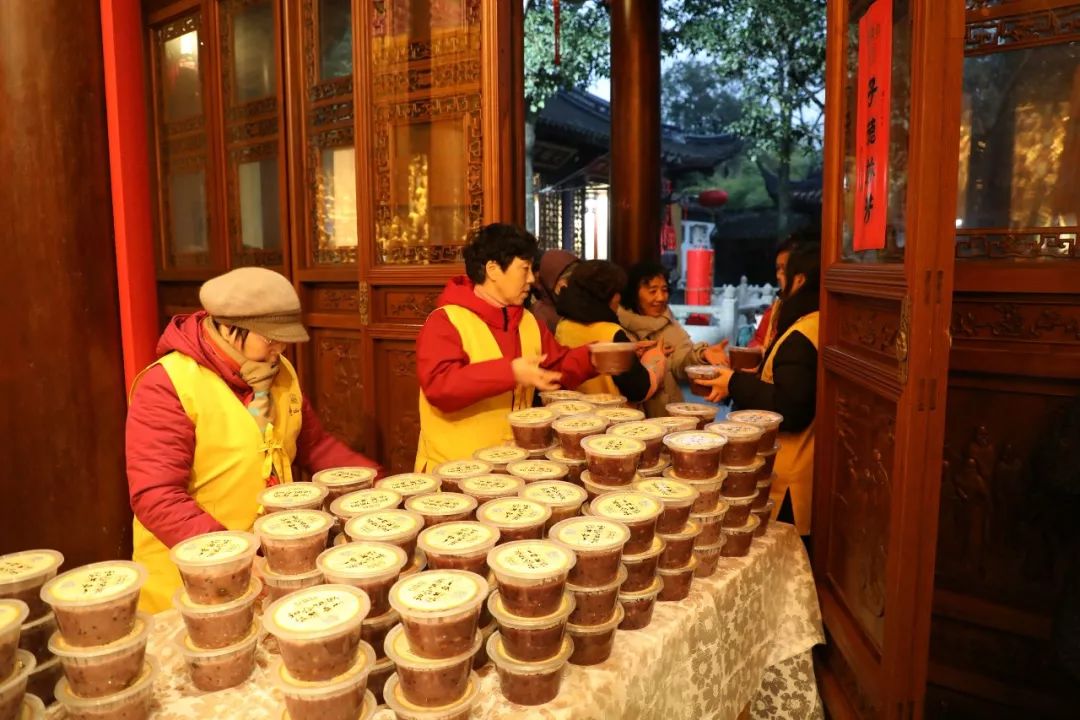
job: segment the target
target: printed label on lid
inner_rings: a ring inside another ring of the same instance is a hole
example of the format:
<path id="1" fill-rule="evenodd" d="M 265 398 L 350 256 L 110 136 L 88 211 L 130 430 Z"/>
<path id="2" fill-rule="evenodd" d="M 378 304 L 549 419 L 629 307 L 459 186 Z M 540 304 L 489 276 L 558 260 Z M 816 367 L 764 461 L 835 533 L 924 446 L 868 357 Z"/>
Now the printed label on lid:
<path id="1" fill-rule="evenodd" d="M 519 423 L 540 424 L 552 421 L 555 417 L 555 413 L 550 410 L 542 408 L 531 408 L 513 412 L 509 414 L 508 418 L 511 423 Z"/>
<path id="2" fill-rule="evenodd" d="M 660 436 L 664 434 L 664 428 L 653 422 L 649 421 L 640 421 L 636 422 L 629 422 L 617 425 L 609 429 L 609 434 L 638 439 L 652 439 Z"/>
<path id="3" fill-rule="evenodd" d="M 74 570 L 66 574 L 48 588 L 52 599 L 69 602 L 74 601 L 103 600 L 133 590 L 139 579 L 139 574 L 132 566 L 119 565 L 100 565 L 96 567 Z"/>
<path id="4" fill-rule="evenodd" d="M 350 514 L 358 514 L 366 511 L 392 508 L 397 506 L 400 501 L 400 496 L 390 490 L 380 488 L 358 491 L 342 498 L 338 505 L 339 511 Z"/>
<path id="5" fill-rule="evenodd" d="M 762 430 L 759 426 L 747 423 L 731 422 L 724 421 L 707 426 L 709 431 L 730 437 L 748 437 L 759 436 L 762 434 Z"/>
<path id="6" fill-rule="evenodd" d="M 280 484 L 262 492 L 261 497 L 262 504 L 284 505 L 308 503 L 320 499 L 325 494 L 325 490 L 311 483 L 303 482 Z"/>
<path id="7" fill-rule="evenodd" d="M 729 420 L 764 426 L 778 425 L 782 420 L 782 415 L 768 411 L 754 410 L 735 411 L 727 416 Z"/>
<path id="8" fill-rule="evenodd" d="M 332 522 L 323 514 L 312 511 L 295 511 L 291 512 L 281 512 L 266 516 L 259 524 L 259 531 L 267 536 L 285 538 L 310 535 L 329 528 Z"/>
<path id="9" fill-rule="evenodd" d="M 592 414 L 559 418 L 552 426 L 558 432 L 579 432 L 604 429 L 608 424 L 606 420 L 598 415 Z"/>
<path id="10" fill-rule="evenodd" d="M 639 490 L 646 493 L 656 495 L 664 498 L 677 499 L 687 499 L 692 497 L 696 494 L 694 488 L 685 483 L 661 478 L 657 478 L 640 481 L 634 486 Z"/>
<path id="11" fill-rule="evenodd" d="M 716 412 L 716 408 L 712 406 L 698 403 L 674 403 L 666 406 L 668 411 L 674 413 L 683 413 L 697 415 L 715 416 Z"/>
<path id="12" fill-rule="evenodd" d="M 56 567 L 60 564 L 57 557 L 49 553 L 30 551 L 8 555 L 0 559 L 0 582 L 14 581 L 22 578 L 40 574 Z"/>
<path id="13" fill-rule="evenodd" d="M 546 576 L 566 570 L 571 566 L 571 555 L 563 548 L 548 541 L 535 541 L 497 547 L 491 558 L 491 563 L 495 569 L 508 571 L 516 574 Z"/>
<path id="14" fill-rule="evenodd" d="M 395 546 L 383 546 L 366 543 L 345 544 L 329 551 L 319 562 L 332 572 L 338 572 L 360 574 L 364 573 L 381 574 L 393 569 L 398 569 L 403 566 L 402 557 Z"/>
<path id="15" fill-rule="evenodd" d="M 517 476 L 532 478 L 550 478 L 561 477 L 567 474 L 566 467 L 553 461 L 545 460 L 528 460 L 511 463 L 507 467 L 507 471 Z"/>
<path id="16" fill-rule="evenodd" d="M 594 405 L 588 402 L 578 401 L 562 401 L 547 406 L 547 409 L 559 415 L 569 415 L 589 413 L 594 409 Z"/>
<path id="17" fill-rule="evenodd" d="M 587 461 L 583 459 L 568 458 L 565 453 L 560 447 L 549 451 L 548 458 L 558 463 L 571 466 L 580 465 L 584 465 Z"/>
<path id="18" fill-rule="evenodd" d="M 717 449 L 725 445 L 725 439 L 720 435 L 709 432 L 686 432 L 669 435 L 664 441 L 671 449 L 693 451 Z"/>
<path id="19" fill-rule="evenodd" d="M 601 408 L 596 411 L 597 415 L 608 419 L 614 422 L 628 422 L 641 420 L 646 416 L 642 411 L 629 408 Z"/>
<path id="20" fill-rule="evenodd" d="M 479 476 L 462 481 L 461 485 L 462 491 L 499 492 L 508 491 L 516 489 L 521 483 L 520 479 L 513 476 L 492 474 Z"/>
<path id="21" fill-rule="evenodd" d="M 490 473 L 491 467 L 486 463 L 476 460 L 463 460 L 446 463 L 436 468 L 436 474 L 440 476 L 453 477 L 461 477 L 487 473 Z"/>
<path id="22" fill-rule="evenodd" d="M 697 423 L 685 417 L 675 416 L 663 416 L 661 417 L 651 418 L 650 422 L 659 424 L 665 428 L 670 429 L 688 429 L 696 426 Z"/>
<path id="23" fill-rule="evenodd" d="M 379 481 L 378 487 L 392 490 L 400 493 L 411 494 L 434 491 L 440 485 L 434 477 L 419 473 L 409 473 L 389 477 Z"/>
<path id="24" fill-rule="evenodd" d="M 314 588 L 297 592 L 286 600 L 274 611 L 273 620 L 280 629 L 298 633 L 327 631 L 353 620 L 362 610 L 360 599 L 357 595 L 339 590 Z"/>
<path id="25" fill-rule="evenodd" d="M 430 495 L 416 496 L 407 501 L 407 508 L 421 513 L 436 514 L 447 514 L 465 512 L 475 506 L 473 498 L 454 493 L 437 493 Z"/>
<path id="26" fill-rule="evenodd" d="M 341 468 L 333 468 L 316 473 L 314 479 L 328 485 L 347 484 L 374 479 L 376 472 L 373 468 L 359 467 L 343 467 Z"/>
<path id="27" fill-rule="evenodd" d="M 556 539 L 575 549 L 597 550 L 611 547 L 620 546 L 628 539 L 629 533 L 626 528 L 614 522 L 598 518 L 580 518 L 561 526 L 556 534 Z"/>
<path id="28" fill-rule="evenodd" d="M 423 537 L 425 544 L 434 549 L 451 550 L 460 552 L 487 545 L 495 539 L 495 533 L 491 528 L 480 523 L 464 522 L 460 523 L 446 523 L 435 526 L 426 531 Z"/>
<path id="29" fill-rule="evenodd" d="M 420 522 L 412 513 L 397 511 L 380 511 L 352 519 L 347 526 L 347 533 L 353 537 L 363 537 L 375 539 L 406 533 L 420 528 Z"/>
<path id="30" fill-rule="evenodd" d="M 586 451 L 596 454 L 624 456 L 643 452 L 645 448 L 644 443 L 637 439 L 612 435 L 594 435 L 583 439 L 582 444 Z"/>
<path id="31" fill-rule="evenodd" d="M 197 537 L 179 544 L 175 549 L 176 558 L 185 562 L 197 562 L 213 560 L 229 560 L 245 553 L 251 546 L 249 540 L 243 536 L 222 534 Z"/>
<path id="32" fill-rule="evenodd" d="M 593 504 L 592 511 L 596 514 L 615 519 L 631 521 L 639 519 L 647 519 L 659 513 L 660 505 L 656 500 L 646 495 L 629 493 L 613 493 L 608 495 L 600 496 Z"/>
<path id="33" fill-rule="evenodd" d="M 546 504 L 569 504 L 575 502 L 583 502 L 588 496 L 583 488 L 569 483 L 554 481 L 556 482 L 540 482 L 527 485 L 522 492 L 522 497 Z"/>
<path id="34" fill-rule="evenodd" d="M 406 608 L 419 612 L 441 612 L 474 603 L 482 591 L 478 576 L 471 573 L 448 573 L 430 569 L 396 585 L 393 591 L 396 597 Z"/>
<path id="35" fill-rule="evenodd" d="M 476 459 L 483 461 L 504 464 L 516 460 L 528 458 L 528 452 L 522 448 L 511 446 L 498 446 L 480 450 L 476 454 Z"/>
<path id="36" fill-rule="evenodd" d="M 620 402 L 624 402 L 626 398 L 620 395 L 609 393 L 597 393 L 587 395 L 586 400 L 595 404 L 600 404 Z"/>
<path id="37" fill-rule="evenodd" d="M 547 515 L 546 507 L 530 500 L 515 498 L 506 498 L 488 502 L 482 507 L 478 514 L 483 519 L 498 525 L 525 525 L 543 522 Z"/>

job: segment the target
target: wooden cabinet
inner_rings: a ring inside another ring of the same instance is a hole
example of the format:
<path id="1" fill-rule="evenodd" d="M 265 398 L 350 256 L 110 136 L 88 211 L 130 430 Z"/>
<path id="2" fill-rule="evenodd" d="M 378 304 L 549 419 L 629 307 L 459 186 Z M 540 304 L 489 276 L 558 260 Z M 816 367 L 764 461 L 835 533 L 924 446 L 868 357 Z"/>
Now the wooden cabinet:
<path id="1" fill-rule="evenodd" d="M 377 457 L 397 472 L 411 469 L 418 429 L 414 337 L 447 279 L 462 272 L 461 251 L 470 230 L 494 220 L 521 221 L 523 205 L 520 6 L 486 0 L 144 0 L 154 115 L 156 239 L 161 318 L 197 308 L 197 287 L 208 277 L 241 265 L 268 266 L 289 276 L 300 294 L 312 340 L 294 350 L 303 386 L 329 428 L 349 444 Z"/>

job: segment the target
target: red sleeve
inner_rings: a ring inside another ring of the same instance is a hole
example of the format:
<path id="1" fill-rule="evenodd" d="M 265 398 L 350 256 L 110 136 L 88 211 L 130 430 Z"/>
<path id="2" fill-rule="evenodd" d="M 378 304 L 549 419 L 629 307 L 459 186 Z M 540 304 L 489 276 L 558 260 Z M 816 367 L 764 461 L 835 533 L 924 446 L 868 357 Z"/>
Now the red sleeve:
<path id="1" fill-rule="evenodd" d="M 588 346 L 583 346 L 571 349 L 559 344 L 548 328 L 542 323 L 538 323 L 541 334 L 542 353 L 547 356 L 543 364 L 543 368 L 557 371 L 562 374 L 560 385 L 567 389 L 574 389 L 597 374 L 592 364 Z"/>
<path id="2" fill-rule="evenodd" d="M 505 358 L 470 364 L 468 356 L 465 352 L 458 332 L 444 311 L 438 310 L 429 315 L 417 338 L 416 345 L 416 362 L 419 385 L 428 401 L 442 412 L 456 412 L 482 400 L 514 389 L 516 385 L 511 367 L 511 359 Z"/>
<path id="3" fill-rule="evenodd" d="M 329 468 L 359 466 L 376 468 L 381 476 L 382 470 L 378 463 L 352 450 L 342 442 L 326 431 L 308 398 L 304 395 L 302 403 L 301 429 L 297 439 L 297 451 L 296 462 L 311 474 Z"/>
<path id="4" fill-rule="evenodd" d="M 771 315 L 775 306 L 771 305 L 764 313 L 749 344 L 749 347 L 763 347 L 766 339 L 771 319 Z"/>
<path id="5" fill-rule="evenodd" d="M 197 504 L 187 490 L 195 446 L 195 430 L 182 405 L 164 368 L 156 365 L 144 374 L 136 387 L 126 421 L 126 466 L 131 507 L 136 518 L 165 545 L 170 547 L 190 537 L 225 528 Z"/>

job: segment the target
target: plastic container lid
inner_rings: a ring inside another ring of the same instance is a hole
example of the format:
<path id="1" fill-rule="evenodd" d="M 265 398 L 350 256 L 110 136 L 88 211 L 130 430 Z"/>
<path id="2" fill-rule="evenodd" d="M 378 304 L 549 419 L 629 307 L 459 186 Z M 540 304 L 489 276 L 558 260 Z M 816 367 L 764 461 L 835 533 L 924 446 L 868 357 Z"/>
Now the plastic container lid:
<path id="1" fill-rule="evenodd" d="M 546 408 L 537 407 L 524 409 L 512 412 L 508 414 L 508 421 L 512 426 L 529 427 L 547 425 L 551 424 L 557 417 L 556 413 Z"/>
<path id="2" fill-rule="evenodd" d="M 486 646 L 487 655 L 498 668 L 515 675 L 525 675 L 546 674 L 554 672 L 565 666 L 574 649 L 574 642 L 568 635 L 564 635 L 559 651 L 556 655 L 551 658 L 540 661 L 520 661 L 512 658 L 506 653 L 500 632 L 495 632 L 488 638 Z"/>
<path id="3" fill-rule="evenodd" d="M 663 509 L 662 504 L 654 498 L 639 492 L 617 491 L 604 494 L 594 499 L 590 505 L 590 513 L 595 516 L 630 524 L 635 524 L 653 520 L 660 515 Z"/>
<path id="4" fill-rule="evenodd" d="M 663 539 L 669 544 L 675 541 L 684 541 L 694 538 L 701 533 L 702 525 L 693 519 L 689 519 L 684 526 L 682 530 L 676 533 L 657 533 L 657 536 Z"/>
<path id="5" fill-rule="evenodd" d="M 607 393 L 595 393 L 584 396 L 586 401 L 598 406 L 620 406 L 626 404 L 627 398 L 621 394 Z"/>
<path id="6" fill-rule="evenodd" d="M 722 484 L 727 475 L 726 469 L 720 467 L 716 476 L 706 479 L 699 479 L 683 478 L 679 476 L 673 467 L 668 467 L 662 473 L 663 477 L 690 485 L 702 491 L 707 491 L 710 489 L 718 489 Z"/>
<path id="7" fill-rule="evenodd" d="M 664 427 L 667 433 L 694 430 L 697 426 L 697 422 L 686 416 L 681 416 L 669 415 L 650 418 L 649 422 L 656 423 Z"/>
<path id="8" fill-rule="evenodd" d="M 643 441 L 653 440 L 663 437 L 665 433 L 665 428 L 659 424 L 648 420 L 639 420 L 635 421 L 621 422 L 608 428 L 608 434 L 624 437 L 632 438 Z"/>
<path id="9" fill-rule="evenodd" d="M 329 531 L 335 523 L 335 518 L 328 513 L 317 510 L 297 510 L 278 512 L 256 519 L 253 532 L 261 538 L 283 541 L 307 539 Z"/>
<path id="10" fill-rule="evenodd" d="M 385 542 L 405 541 L 415 536 L 424 526 L 424 518 L 411 510 L 391 509 L 365 513 L 350 519 L 345 526 L 345 532 L 349 538 L 356 540 L 365 540 Z"/>
<path id="11" fill-rule="evenodd" d="M 612 423 L 625 423 L 645 420 L 646 414 L 642 411 L 634 408 L 620 407 L 601 407 L 596 410 L 595 414 L 608 420 Z"/>
<path id="12" fill-rule="evenodd" d="M 661 577 L 656 576 L 651 584 L 642 590 L 625 592 L 620 591 L 619 596 L 620 602 L 632 602 L 636 600 L 648 599 L 657 595 L 661 592 L 664 586 L 664 582 Z"/>
<path id="13" fill-rule="evenodd" d="M 403 549 L 395 545 L 377 542 L 353 542 L 323 551 L 316 560 L 317 568 L 327 577 L 333 577 L 335 582 L 344 582 L 344 579 L 377 581 L 396 577 L 409 562 L 409 558 Z"/>
<path id="14" fill-rule="evenodd" d="M 435 468 L 434 473 L 438 478 L 448 478 L 454 480 L 458 480 L 469 477 L 493 473 L 493 467 L 490 463 L 474 459 L 470 460 L 457 460 L 441 464 Z"/>
<path id="15" fill-rule="evenodd" d="M 75 607 L 93 605 L 137 592 L 141 589 L 148 576 L 147 570 L 141 565 L 130 561 L 113 560 L 96 563 L 80 567 L 57 576 L 46 583 L 41 590 L 41 599 L 54 607 Z"/>
<path id="16" fill-rule="evenodd" d="M 611 492 L 629 489 L 635 481 L 642 479 L 639 474 L 635 474 L 629 483 L 622 485 L 607 485 L 593 482 L 591 473 L 587 470 L 583 470 L 580 477 L 583 487 L 594 495 L 601 495 Z M 588 506 L 583 506 L 583 514 L 584 510 Z"/>
<path id="17" fill-rule="evenodd" d="M 332 503 L 330 509 L 335 516 L 347 520 L 366 512 L 399 508 L 402 500 L 401 495 L 394 491 L 386 488 L 371 488 L 355 491 L 338 497 Z"/>
<path id="18" fill-rule="evenodd" d="M 567 624 L 567 630 L 570 634 L 582 636 L 602 634 L 616 629 L 626 616 L 621 604 L 616 603 L 615 610 L 612 618 L 606 622 L 594 626 L 577 625 L 570 623 Z"/>
<path id="19" fill-rule="evenodd" d="M 293 508 L 311 507 L 322 504 L 329 492 L 326 487 L 307 482 L 291 482 L 273 486 L 265 489 L 259 493 L 257 502 L 260 506 L 267 507 L 267 506 L 286 509 Z"/>
<path id="20" fill-rule="evenodd" d="M 252 559 L 260 546 L 259 538 L 252 533 L 237 531 L 219 531 L 193 537 L 176 544 L 171 550 L 169 556 L 171 561 L 181 569 L 210 567 Z"/>
<path id="21" fill-rule="evenodd" d="M 387 477 L 375 482 L 375 487 L 392 490 L 404 497 L 419 494 L 423 494 L 437 491 L 440 486 L 439 480 L 432 475 L 424 473 L 405 473 Z"/>
<path id="22" fill-rule="evenodd" d="M 478 460 L 494 465 L 505 465 L 510 462 L 529 458 L 529 452 L 522 448 L 512 445 L 500 445 L 479 450 L 474 453 L 473 457 Z"/>
<path id="23" fill-rule="evenodd" d="M 372 483 L 378 472 L 375 468 L 359 466 L 331 468 L 320 471 L 312 475 L 311 482 L 316 485 L 331 488 L 353 485 L 359 483 Z"/>
<path id="24" fill-rule="evenodd" d="M 778 413 L 762 410 L 741 410 L 729 413 L 727 419 L 732 421 L 751 424 L 760 426 L 766 429 L 778 428 L 783 421 L 783 416 Z"/>
<path id="25" fill-rule="evenodd" d="M 670 434 L 665 437 L 663 442 L 670 450 L 680 452 L 693 452 L 718 451 L 728 442 L 725 437 L 714 433 L 702 431 L 685 431 Z"/>
<path id="26" fill-rule="evenodd" d="M 252 577 L 247 590 L 242 596 L 226 603 L 210 605 L 194 603 L 187 592 L 182 586 L 173 595 L 172 601 L 173 605 L 181 614 L 189 616 L 198 616 L 206 618 L 223 615 L 243 606 L 252 604 L 262 592 L 264 583 L 257 577 Z"/>
<path id="27" fill-rule="evenodd" d="M 569 592 L 564 592 L 562 601 L 555 612 L 545 616 L 535 617 L 523 617 L 512 614 L 506 608 L 502 600 L 501 592 L 493 589 L 487 601 L 487 608 L 498 625 L 523 630 L 536 630 L 550 627 L 566 620 L 576 608 L 576 600 L 573 594 Z"/>
<path id="28" fill-rule="evenodd" d="M 57 701 L 67 709 L 71 710 L 78 714 L 84 713 L 93 716 L 104 714 L 108 708 L 124 705 L 141 694 L 152 692 L 152 685 L 159 671 L 158 661 L 148 653 L 145 658 L 142 670 L 132 685 L 116 693 L 96 698 L 83 698 L 71 692 L 67 679 L 63 677 L 58 681 L 55 687 L 55 696 Z"/>
<path id="29" fill-rule="evenodd" d="M 564 416 L 585 414 L 592 413 L 597 406 L 588 401 L 581 399 L 582 400 L 564 401 L 553 403 L 547 406 L 547 409 L 553 412 L 560 417 Z"/>
<path id="30" fill-rule="evenodd" d="M 577 594 L 600 594 L 609 592 L 620 587 L 626 580 L 629 574 L 628 570 L 624 565 L 620 565 L 614 579 L 609 582 L 599 586 L 578 586 L 571 583 L 567 583 L 567 590 Z"/>
<path id="31" fill-rule="evenodd" d="M 26 680 L 38 665 L 35 656 L 28 651 L 18 648 L 15 652 L 15 663 L 14 670 L 6 678 L 0 679 L 0 697 L 6 694 L 14 686 Z"/>
<path id="32" fill-rule="evenodd" d="M 400 580 L 391 588 L 389 599 L 391 606 L 405 618 L 432 620 L 469 613 L 478 609 L 489 593 L 489 585 L 485 579 L 470 571 L 446 569 L 426 571 Z"/>
<path id="33" fill-rule="evenodd" d="M 767 450 L 758 452 L 758 456 L 763 458 L 771 456 L 776 455 L 780 448 L 779 444 L 778 444 Z"/>
<path id="34" fill-rule="evenodd" d="M 565 465 L 551 460 L 543 459 L 528 459 L 507 464 L 507 472 L 528 482 L 543 480 L 553 480 L 560 479 L 568 475 L 569 471 Z"/>
<path id="35" fill-rule="evenodd" d="M 488 474 L 462 480 L 459 485 L 460 491 L 476 498 L 492 499 L 493 498 L 515 496 L 525 485 L 525 481 L 521 478 L 515 476 L 500 474 Z"/>
<path id="36" fill-rule="evenodd" d="M 670 403 L 665 406 L 666 411 L 672 415 L 682 415 L 698 417 L 715 417 L 718 409 L 714 406 L 701 403 Z"/>
<path id="37" fill-rule="evenodd" d="M 541 503 L 553 508 L 559 508 L 578 507 L 587 500 L 587 494 L 583 487 L 568 482 L 555 480 L 546 480 L 528 484 L 519 493 L 520 497 Z"/>
<path id="38" fill-rule="evenodd" d="M 64 556 L 55 550 L 47 549 L 37 549 L 7 554 L 0 557 L 0 592 L 13 592 L 36 583 L 40 584 L 53 575 L 64 561 Z"/>
<path id="39" fill-rule="evenodd" d="M 405 501 L 405 509 L 416 512 L 426 517 L 436 517 L 458 515 L 465 513 L 472 513 L 479 504 L 476 498 L 466 494 L 450 492 L 441 492 L 429 494 L 412 496 Z"/>
<path id="40" fill-rule="evenodd" d="M 43 701 L 38 697 L 30 693 L 25 693 L 22 704 L 14 720 L 40 720 L 44 719 L 46 710 Z"/>
<path id="41" fill-rule="evenodd" d="M 21 628 L 29 614 L 29 609 L 25 602 L 13 599 L 0 599 L 0 636 L 12 629 Z"/>
<path id="42" fill-rule="evenodd" d="M 736 527 L 726 527 L 722 528 L 722 532 L 726 534 L 746 534 L 755 532 L 760 524 L 760 518 L 756 515 L 751 513 L 743 525 Z"/>
<path id="43" fill-rule="evenodd" d="M 340 635 L 358 629 L 370 610 L 370 601 L 366 593 L 351 586 L 339 584 L 327 584 L 299 590 L 279 599 L 270 605 L 262 615 L 263 624 L 267 631 L 282 640 L 291 641 L 312 641 Z"/>
<path id="44" fill-rule="evenodd" d="M 476 513 L 477 521 L 489 523 L 500 528 L 523 528 L 545 523 L 551 517 L 551 507 L 530 500 L 514 497 L 508 497 L 489 501 L 480 506 Z"/>
<path id="45" fill-rule="evenodd" d="M 721 495 L 722 501 L 731 506 L 740 506 L 750 504 L 756 499 L 757 495 L 756 491 L 745 496 L 731 497 L 725 495 Z"/>
<path id="46" fill-rule="evenodd" d="M 219 648 L 202 648 L 195 646 L 185 628 L 180 627 L 173 637 L 174 643 L 183 654 L 188 661 L 200 660 L 205 662 L 231 655 L 242 653 L 251 650 L 260 638 L 261 633 L 258 618 L 252 624 L 246 635 L 240 640 L 227 646 Z"/>
<path id="47" fill-rule="evenodd" d="M 542 391 L 539 396 L 546 404 L 554 402 L 580 400 L 586 396 L 579 391 L 567 390 L 553 390 L 551 391 Z"/>
<path id="48" fill-rule="evenodd" d="M 575 554 L 562 545 L 548 540 L 523 540 L 506 543 L 495 547 L 489 552 L 487 560 L 489 566 L 500 580 L 504 578 L 528 581 L 544 580 L 566 574 L 577 563 Z"/>
<path id="49" fill-rule="evenodd" d="M 646 447 L 644 442 L 633 438 L 614 435 L 593 435 L 582 439 L 581 444 L 586 453 L 606 457 L 625 457 L 644 452 Z"/>
<path id="50" fill-rule="evenodd" d="M 661 475 L 670 465 L 669 461 L 662 456 L 655 466 L 643 468 L 639 467 L 638 474 L 641 478 L 655 477 Z"/>
<path id="51" fill-rule="evenodd" d="M 690 484 L 669 478 L 650 478 L 635 481 L 632 486 L 635 491 L 651 496 L 660 500 L 665 507 L 684 507 L 692 504 L 700 495 L 699 491 Z"/>
<path id="52" fill-rule="evenodd" d="M 437 555 L 470 556 L 485 554 L 497 543 L 500 536 L 499 529 L 473 521 L 458 521 L 445 523 L 430 527 L 421 532 L 418 538 L 418 547 L 425 552 Z"/>
<path id="53" fill-rule="evenodd" d="M 573 517 L 556 523 L 549 532 L 550 538 L 577 553 L 591 553 L 608 552 L 621 549 L 629 539 L 630 533 L 627 527 L 619 522 L 602 518 L 584 517 Z"/>
<path id="54" fill-rule="evenodd" d="M 270 679 L 274 686 L 285 695 L 310 701 L 314 701 L 339 694 L 343 691 L 366 683 L 368 675 L 376 665 L 376 653 L 368 642 L 360 641 L 355 661 L 346 671 L 327 681 L 305 681 L 297 679 L 290 673 L 280 658 L 276 659 L 269 672 Z M 373 696 L 370 696 L 371 706 L 375 705 Z M 370 699 L 365 695 L 365 708 Z"/>
<path id="55" fill-rule="evenodd" d="M 564 432 L 573 433 L 592 432 L 601 433 L 609 426 L 610 420 L 595 413 L 590 412 L 585 414 L 569 415 L 563 416 L 556 420 L 552 425 L 553 430 L 558 433 Z"/>
<path id="56" fill-rule="evenodd" d="M 546 456 L 547 459 L 567 466 L 567 468 L 584 466 L 588 461 L 584 458 L 579 459 L 568 457 L 560 446 L 547 451 Z"/>
<path id="57" fill-rule="evenodd" d="M 696 556 L 692 555 L 687 565 L 680 568 L 667 568 L 657 567 L 657 573 L 659 576 L 672 575 L 679 575 L 691 572 L 698 566 L 699 562 Z"/>
<path id="58" fill-rule="evenodd" d="M 689 378 L 694 379 L 712 379 L 718 377 L 723 368 L 712 365 L 692 365 L 684 368 L 684 371 Z"/>
<path id="59" fill-rule="evenodd" d="M 257 573 L 267 587 L 280 588 L 289 588 L 307 586 L 308 582 L 318 578 L 321 584 L 322 578 L 322 571 L 317 568 L 311 571 L 295 575 L 286 575 L 275 573 L 270 570 L 263 557 L 256 557 L 254 563 Z"/>
<path id="60" fill-rule="evenodd" d="M 714 510 L 706 513 L 691 513 L 690 518 L 703 526 L 720 522 L 728 510 L 728 504 L 722 501 L 720 501 Z"/>
<path id="61" fill-rule="evenodd" d="M 479 650 L 483 642 L 482 634 L 478 629 L 473 642 L 468 650 L 457 655 L 446 658 L 434 659 L 424 657 L 414 652 L 407 639 L 402 624 L 390 629 L 384 640 L 383 648 L 387 657 L 391 659 L 396 666 L 426 671 L 434 671 L 456 665 L 468 660 Z"/>
<path id="62" fill-rule="evenodd" d="M 654 535 L 651 543 L 648 549 L 640 553 L 634 554 L 623 554 L 623 563 L 636 564 L 659 556 L 666 548 L 666 541 L 658 535 Z"/>
<path id="63" fill-rule="evenodd" d="M 712 432 L 728 438 L 735 438 L 747 441 L 757 441 L 762 437 L 765 431 L 761 426 L 745 423 L 726 420 L 712 423 L 705 427 L 705 431 Z"/>
<path id="64" fill-rule="evenodd" d="M 728 475 L 737 474 L 755 474 L 761 471 L 764 466 L 765 462 L 764 458 L 756 456 L 750 464 L 745 466 L 727 466 L 721 465 L 720 467 L 724 469 Z"/>
<path id="65" fill-rule="evenodd" d="M 397 673 L 392 674 L 387 680 L 384 686 L 383 694 L 385 702 L 393 712 L 398 720 L 448 720 L 467 715 L 476 704 L 479 699 L 479 692 L 480 680 L 476 673 L 472 670 L 465 693 L 459 701 L 446 705 L 432 708 L 415 705 L 406 699 L 401 691 Z"/>

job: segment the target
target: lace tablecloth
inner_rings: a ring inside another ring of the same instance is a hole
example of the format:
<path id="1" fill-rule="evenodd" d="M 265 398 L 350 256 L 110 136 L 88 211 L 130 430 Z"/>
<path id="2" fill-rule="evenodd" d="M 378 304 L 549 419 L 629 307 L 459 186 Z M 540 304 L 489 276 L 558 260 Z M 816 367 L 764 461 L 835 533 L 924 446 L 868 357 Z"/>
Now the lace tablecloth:
<path id="1" fill-rule="evenodd" d="M 805 549 L 791 525 L 773 524 L 766 535 L 755 540 L 749 557 L 725 559 L 711 579 L 695 579 L 689 598 L 677 603 L 657 603 L 652 624 L 642 631 L 618 631 L 613 656 L 603 664 L 589 667 L 568 666 L 559 697 L 547 705 L 529 708 L 508 703 L 499 692 L 497 673 L 490 664 L 481 670 L 481 700 L 473 715 L 480 719 L 550 720 L 573 718 L 577 720 L 704 720 L 733 720 L 749 704 L 751 717 L 803 719 L 821 717 L 809 648 L 823 641 L 819 608 Z M 163 668 L 154 690 L 158 707 L 153 720 L 195 720 L 214 719 L 279 720 L 284 704 L 267 677 L 268 657 L 260 647 L 255 675 L 241 686 L 216 693 L 201 693 L 190 686 L 181 656 L 171 640 L 183 623 L 174 610 L 157 615 L 149 647 Z M 393 718 L 393 713 L 385 709 L 376 715 L 377 720 Z"/>

